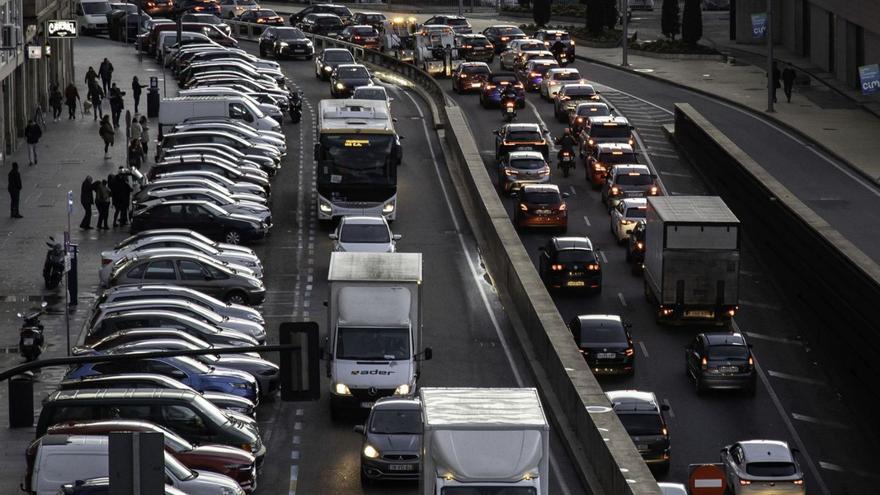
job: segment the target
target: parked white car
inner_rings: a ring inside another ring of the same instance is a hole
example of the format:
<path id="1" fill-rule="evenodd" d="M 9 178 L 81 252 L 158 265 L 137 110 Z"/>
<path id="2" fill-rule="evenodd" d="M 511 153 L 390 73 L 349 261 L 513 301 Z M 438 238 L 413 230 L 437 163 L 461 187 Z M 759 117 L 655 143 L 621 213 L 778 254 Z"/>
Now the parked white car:
<path id="1" fill-rule="evenodd" d="M 400 239 L 401 235 L 392 233 L 386 219 L 381 216 L 346 216 L 341 219 L 335 232 L 329 235 L 330 239 L 334 241 L 334 251 L 367 252 L 396 252 L 396 241 Z"/>

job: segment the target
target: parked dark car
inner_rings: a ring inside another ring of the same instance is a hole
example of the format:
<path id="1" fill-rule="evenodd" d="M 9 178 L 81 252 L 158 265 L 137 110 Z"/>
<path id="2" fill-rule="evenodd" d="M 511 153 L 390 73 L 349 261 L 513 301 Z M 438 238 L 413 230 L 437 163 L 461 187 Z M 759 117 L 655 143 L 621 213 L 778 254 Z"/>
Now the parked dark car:
<path id="1" fill-rule="evenodd" d="M 480 105 L 485 108 L 494 107 L 500 105 L 500 96 L 504 86 L 509 85 L 513 85 L 516 95 L 517 108 L 525 108 L 525 92 L 523 84 L 519 81 L 514 73 L 504 72 L 506 73 L 494 73 L 489 75 L 480 88 Z"/>
<path id="2" fill-rule="evenodd" d="M 218 16 L 210 13 L 198 13 L 193 12 L 182 15 L 181 18 L 182 22 L 188 22 L 201 23 L 213 25 L 222 31 L 228 36 L 232 36 L 231 27 L 227 24 Z"/>
<path id="3" fill-rule="evenodd" d="M 202 322 L 194 318 L 169 311 L 157 310 L 141 310 L 112 316 L 104 319 L 100 327 L 88 329 L 84 345 L 91 345 L 116 332 L 134 328 L 148 328 L 167 327 L 177 329 L 220 347 L 253 346 L 259 345 L 256 339 L 241 332 L 223 329 L 219 327 Z"/>
<path id="4" fill-rule="evenodd" d="M 622 199 L 653 196 L 660 195 L 659 185 L 656 178 L 647 165 L 637 164 L 616 164 L 611 167 L 602 188 L 601 196 L 603 201 L 609 209 L 614 208 Z"/>
<path id="5" fill-rule="evenodd" d="M 561 42 L 565 48 L 562 52 L 562 59 L 558 61 L 562 64 L 570 63 L 574 61 L 575 57 L 575 42 L 568 31 L 556 29 L 545 28 L 537 30 L 531 37 L 543 41 L 548 50 L 551 50 L 557 42 Z"/>
<path id="6" fill-rule="evenodd" d="M 509 42 L 515 39 L 522 39 L 527 38 L 527 35 L 518 27 L 511 25 L 495 25 L 485 29 L 482 34 L 493 44 L 495 53 L 499 54 L 505 50 Z"/>
<path id="7" fill-rule="evenodd" d="M 137 211 L 132 217 L 131 232 L 135 233 L 145 230 L 168 228 L 190 228 L 214 240 L 234 244 L 262 239 L 268 231 L 268 226 L 257 218 L 249 215 L 232 214 L 209 202 L 198 200 L 171 200 L 152 205 Z"/>
<path id="8" fill-rule="evenodd" d="M 299 57 L 311 59 L 315 52 L 313 44 L 305 35 L 302 30 L 292 27 L 268 27 L 262 33 L 259 40 L 259 51 L 261 58 L 269 54 L 276 58 Z"/>
<path id="9" fill-rule="evenodd" d="M 436 15 L 424 21 L 423 25 L 446 25 L 451 27 L 456 34 L 468 34 L 472 33 L 472 27 L 468 20 L 464 16 L 454 15 Z"/>
<path id="10" fill-rule="evenodd" d="M 270 9 L 252 9 L 254 10 L 249 10 L 242 13 L 239 19 L 242 22 L 246 22 L 259 24 L 263 24 L 271 26 L 284 26 L 284 19 L 274 11 Z"/>
<path id="11" fill-rule="evenodd" d="M 340 40 L 359 45 L 369 49 L 380 50 L 380 43 L 379 32 L 373 27 L 369 25 L 352 25 L 344 28 L 341 33 L 337 36 Z"/>
<path id="12" fill-rule="evenodd" d="M 750 345 L 746 341 L 744 335 L 740 333 L 732 333 L 718 332 L 698 334 L 686 348 L 685 354 L 687 374 L 694 379 L 696 391 L 699 395 L 708 389 L 738 389 L 743 390 L 749 395 L 754 395 L 756 390 L 756 371 Z"/>
<path id="13" fill-rule="evenodd" d="M 607 315 L 596 314 L 592 315 L 581 315 L 570 320 L 569 326 L 578 347 L 589 367 L 595 375 L 610 375 L 625 374 L 630 375 L 634 373 L 635 353 L 631 336 L 628 330 L 630 324 L 626 323 L 617 315 Z"/>
<path id="14" fill-rule="evenodd" d="M 611 115 L 611 111 L 606 103 L 594 101 L 582 102 L 577 105 L 574 111 L 570 113 L 569 120 L 569 126 L 572 130 L 572 134 L 577 137 L 587 121 L 588 118 L 594 116 L 607 116 Z"/>
<path id="15" fill-rule="evenodd" d="M 602 271 L 598 256 L 590 239 L 583 237 L 553 237 L 546 245 L 540 248 L 541 252 L 539 259 L 539 273 L 546 286 L 550 289 L 589 289 L 597 293 L 602 291 Z"/>
<path id="16" fill-rule="evenodd" d="M 134 327 L 115 332 L 93 341 L 87 345 L 73 347 L 73 355 L 86 354 L 95 350 L 104 350 L 130 343 L 156 339 L 158 340 L 171 339 L 185 342 L 193 345 L 200 349 L 212 349 L 223 348 L 222 344 L 210 344 L 198 336 L 189 333 L 183 330 L 173 328 L 149 327 Z M 228 356 L 236 356 L 241 355 L 260 358 L 258 352 L 237 354 L 224 354 Z"/>
<path id="17" fill-rule="evenodd" d="M 347 49 L 339 48 L 328 48 L 323 50 L 321 54 L 315 58 L 315 76 L 324 80 L 329 80 L 331 74 L 336 67 L 342 64 L 355 64 L 356 62 L 352 54 Z"/>
<path id="18" fill-rule="evenodd" d="M 635 390 L 620 390 L 605 392 L 615 412 L 644 460 L 650 467 L 664 474 L 669 470 L 671 449 L 669 431 L 663 412 L 669 410 L 669 406 L 658 401 L 654 393 Z"/>
<path id="19" fill-rule="evenodd" d="M 330 78 L 331 94 L 332 98 L 342 98 L 349 97 L 355 88 L 363 86 L 371 86 L 373 83 L 370 73 L 365 66 L 358 64 L 341 64 L 335 68 Z"/>
<path id="20" fill-rule="evenodd" d="M 295 25 L 304 31 L 317 35 L 330 37 L 334 37 L 340 33 L 345 27 L 343 22 L 336 14 L 309 14 Z"/>
<path id="21" fill-rule="evenodd" d="M 459 93 L 478 91 L 491 74 L 491 70 L 487 64 L 483 62 L 463 62 L 452 72 L 452 89 Z"/>
<path id="22" fill-rule="evenodd" d="M 342 5 L 328 4 L 314 4 L 304 8 L 298 12 L 291 15 L 289 19 L 289 22 L 292 26 L 303 20 L 308 14 L 332 14 L 337 16 L 346 24 L 351 22 L 353 16 L 351 10 L 347 7 Z"/>
<path id="23" fill-rule="evenodd" d="M 376 400 L 364 425 L 355 426 L 355 431 L 364 435 L 361 450 L 360 477 L 363 485 L 367 485 L 376 480 L 419 480 L 419 457 L 421 453 L 422 427 L 420 402 L 417 398 L 407 397 L 389 397 Z"/>

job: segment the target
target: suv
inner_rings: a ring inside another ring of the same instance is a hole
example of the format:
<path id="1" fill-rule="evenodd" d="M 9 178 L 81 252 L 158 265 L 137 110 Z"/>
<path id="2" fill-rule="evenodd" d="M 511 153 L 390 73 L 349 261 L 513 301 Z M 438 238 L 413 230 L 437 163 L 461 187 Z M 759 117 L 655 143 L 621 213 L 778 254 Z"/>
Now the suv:
<path id="1" fill-rule="evenodd" d="M 506 50 L 508 43 L 513 40 L 527 38 L 527 35 L 518 27 L 511 25 L 495 25 L 487 28 L 482 33 L 494 46 L 495 54 L 499 54 L 505 50 Z"/>
<path id="2" fill-rule="evenodd" d="M 370 25 L 351 25 L 344 28 L 336 37 L 340 40 L 359 45 L 369 49 L 380 50 L 380 36 L 378 30 L 374 27 Z"/>
<path id="3" fill-rule="evenodd" d="M 363 441 L 361 450 L 360 475 L 362 484 L 366 485 L 377 479 L 402 480 L 415 480 L 419 478 L 422 429 L 420 399 L 411 397 L 389 397 L 376 400 L 364 424 L 355 426 L 354 431 L 363 435 Z"/>
<path id="4" fill-rule="evenodd" d="M 574 111 L 579 103 L 590 101 L 594 101 L 598 102 L 600 98 L 597 92 L 591 84 L 567 84 L 559 90 L 554 98 L 554 112 L 558 121 L 563 122 L 568 122 L 570 114 Z"/>
<path id="5" fill-rule="evenodd" d="M 539 259 L 539 273 L 545 285 L 550 289 L 577 288 L 588 288 L 597 293 L 601 292 L 602 286 L 602 272 L 598 257 L 589 238 L 583 237 L 553 237 L 546 245 L 539 248 L 541 252 Z"/>
<path id="6" fill-rule="evenodd" d="M 593 189 L 598 189 L 602 187 L 605 182 L 608 172 L 615 164 L 633 164 L 638 163 L 638 156 L 634 151 L 631 145 L 620 143 L 602 143 L 590 148 L 588 156 L 584 151 L 584 147 L 580 147 L 580 156 L 585 159 L 586 168 L 586 180 L 591 183 Z"/>
<path id="7" fill-rule="evenodd" d="M 423 23 L 425 25 L 446 25 L 451 27 L 456 34 L 472 34 L 472 27 L 468 20 L 465 17 L 456 15 L 438 15 L 430 18 Z"/>
<path id="8" fill-rule="evenodd" d="M 110 316 L 102 321 L 102 326 L 88 329 L 84 342 L 86 346 L 94 344 L 110 334 L 122 330 L 147 327 L 160 328 L 167 327 L 177 329 L 203 340 L 218 347 L 255 346 L 259 345 L 256 339 L 240 332 L 223 329 L 200 321 L 194 318 L 169 311 L 157 310 L 140 310 Z"/>
<path id="9" fill-rule="evenodd" d="M 494 131 L 495 137 L 495 154 L 496 162 L 502 161 L 507 154 L 516 151 L 536 151 L 541 153 L 546 161 L 548 159 L 549 147 L 548 142 L 541 127 L 537 124 L 533 123 L 515 123 L 513 124 L 506 124 L 499 129 Z"/>
<path id="10" fill-rule="evenodd" d="M 570 321 L 568 326 L 582 355 L 594 375 L 633 375 L 635 355 L 632 339 L 628 329 L 632 325 L 624 322 L 619 315 L 610 315 L 595 314 L 577 316 Z"/>
<path id="11" fill-rule="evenodd" d="M 712 388 L 738 389 L 743 390 L 750 396 L 754 396 L 756 388 L 756 371 L 749 344 L 741 333 L 719 333 L 699 333 L 685 349 L 686 368 L 688 375 L 693 377 L 697 394 Z"/>
<path id="12" fill-rule="evenodd" d="M 514 68 L 518 58 L 523 52 L 533 52 L 546 50 L 543 43 L 537 40 L 526 38 L 509 42 L 508 47 L 500 54 L 500 66 L 502 70 L 508 70 Z"/>
<path id="13" fill-rule="evenodd" d="M 452 77 L 452 89 L 457 93 L 471 92 L 475 90 L 479 91 L 479 89 L 492 73 L 486 62 L 463 62 L 453 70 Z"/>
<path id="14" fill-rule="evenodd" d="M 617 164 L 612 167 L 603 186 L 601 196 L 608 208 L 613 208 L 622 198 L 655 196 L 660 193 L 656 180 L 656 176 L 652 174 L 647 165 L 633 164 Z"/>
<path id="15" fill-rule="evenodd" d="M 335 37 L 344 29 L 345 25 L 342 19 L 337 15 L 330 13 L 314 13 L 306 16 L 301 21 L 294 25 L 304 31 L 312 34 L 329 37 Z"/>
<path id="16" fill-rule="evenodd" d="M 477 61 L 491 64 L 494 60 L 495 52 L 493 44 L 482 34 L 460 34 L 455 36 L 455 41 L 460 57 L 466 61 L 471 62 Z"/>
<path id="17" fill-rule="evenodd" d="M 517 230 L 529 227 L 550 227 L 555 228 L 563 234 L 567 232 L 567 205 L 564 198 L 568 197 L 568 193 L 560 193 L 558 186 L 550 184 L 532 184 L 524 186 L 517 195 L 518 200 L 514 211 L 514 223 Z"/>
<path id="18" fill-rule="evenodd" d="M 521 189 L 526 184 L 548 183 L 550 179 L 550 168 L 542 154 L 535 151 L 516 151 L 507 154 L 499 164 L 498 171 L 498 187 L 502 192 L 507 193 Z"/>
<path id="19" fill-rule="evenodd" d="M 332 14 L 337 16 L 346 24 L 350 23 L 352 19 L 352 11 L 347 7 L 342 5 L 328 4 L 314 4 L 300 10 L 300 11 L 289 16 L 289 25 L 294 26 L 305 18 L 308 14 Z"/>
<path id="20" fill-rule="evenodd" d="M 603 117 L 589 117 L 585 123 L 579 139 L 581 150 L 581 157 L 589 154 L 596 145 L 604 143 L 617 143 L 628 144 L 633 147 L 635 143 L 632 133 L 632 127 L 625 117 L 617 116 L 607 116 Z"/>
<path id="21" fill-rule="evenodd" d="M 669 430 L 662 412 L 670 410 L 667 404 L 660 404 L 653 392 L 646 392 L 634 390 L 618 390 L 605 392 L 614 410 L 645 462 L 662 473 L 669 471 L 670 457 L 670 443 Z"/>
<path id="22" fill-rule="evenodd" d="M 596 116 L 607 116 L 611 115 L 611 111 L 607 104 L 596 101 L 591 101 L 587 102 L 579 102 L 573 111 L 569 113 L 569 126 L 575 136 L 578 136 L 588 118 Z"/>

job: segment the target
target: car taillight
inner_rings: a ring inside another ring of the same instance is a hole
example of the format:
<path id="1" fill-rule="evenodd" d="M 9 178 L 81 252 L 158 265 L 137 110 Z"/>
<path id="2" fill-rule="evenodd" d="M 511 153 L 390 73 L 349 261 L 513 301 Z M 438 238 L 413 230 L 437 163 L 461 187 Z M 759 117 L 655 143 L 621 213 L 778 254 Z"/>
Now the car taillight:
<path id="1" fill-rule="evenodd" d="M 559 207 L 559 211 L 566 211 L 567 209 L 567 205 L 566 203 L 562 203 Z"/>
<path id="2" fill-rule="evenodd" d="M 527 212 L 528 210 L 528 209 L 527 205 L 523 204 L 519 204 L 520 210 Z"/>
<path id="3" fill-rule="evenodd" d="M 592 263 L 588 265 L 587 264 L 587 269 L 591 271 L 596 271 L 600 269 L 600 265 L 596 263 Z"/>
<path id="4" fill-rule="evenodd" d="M 593 139 L 589 139 L 588 142 L 589 145 L 592 146 L 596 143 L 594 141 Z"/>
<path id="5" fill-rule="evenodd" d="M 742 479 L 740 479 L 739 482 L 740 486 L 747 486 L 751 484 L 751 481 Z"/>
<path id="6" fill-rule="evenodd" d="M 540 76 L 540 73 L 538 72 L 531 72 L 529 75 L 532 77 L 536 77 Z"/>
<path id="7" fill-rule="evenodd" d="M 652 186 L 650 189 L 650 194 L 653 195 L 657 195 L 659 191 L 657 187 L 656 186 Z"/>
<path id="8" fill-rule="evenodd" d="M 632 348 L 627 348 L 625 351 L 625 356 L 630 357 L 634 355 L 634 349 Z"/>
<path id="9" fill-rule="evenodd" d="M 502 36 L 500 39 L 502 40 L 500 41 L 507 41 L 510 39 L 507 37 Z"/>
<path id="10" fill-rule="evenodd" d="M 619 194 L 620 192 L 619 188 L 616 186 L 615 186 L 611 188 L 610 193 L 615 196 Z"/>
<path id="11" fill-rule="evenodd" d="M 750 367 L 754 366 L 754 361 L 752 356 L 749 356 L 748 361 L 748 363 Z"/>
<path id="12" fill-rule="evenodd" d="M 460 78 L 462 79 L 466 79 L 467 78 L 467 74 L 460 74 Z"/>
<path id="13" fill-rule="evenodd" d="M 708 365 L 708 361 L 706 357 L 703 357 L 701 361 L 701 366 L 703 370 L 707 369 Z"/>
<path id="14" fill-rule="evenodd" d="M 361 36 L 356 36 L 358 35 L 354 36 L 354 40 L 360 40 L 361 38 Z"/>
<path id="15" fill-rule="evenodd" d="M 793 480 L 792 483 L 796 485 L 802 485 L 804 484 L 804 480 L 802 479 L 796 479 L 798 480 Z"/>
<path id="16" fill-rule="evenodd" d="M 665 427 L 663 427 L 661 431 L 662 431 L 662 435 L 665 437 L 666 436 L 668 436 L 668 429 Z"/>
<path id="17" fill-rule="evenodd" d="M 112 263 L 112 260 L 107 258 L 102 258 L 102 263 L 101 261 L 102 266 L 105 265 Z"/>
<path id="18" fill-rule="evenodd" d="M 505 106 L 509 108 L 513 108 L 515 104 L 514 102 L 507 102 Z"/>
<path id="19" fill-rule="evenodd" d="M 551 270 L 554 271 L 561 271 L 564 269 L 564 265 L 560 264 L 555 264 L 551 265 Z"/>
<path id="20" fill-rule="evenodd" d="M 585 120 L 581 117 L 579 117 L 575 120 L 579 123 L 581 123 Z"/>
<path id="21" fill-rule="evenodd" d="M 634 140 L 633 138 L 629 138 L 628 143 L 631 146 L 635 145 L 634 144 Z"/>
<path id="22" fill-rule="evenodd" d="M 486 89 L 495 89 L 496 87 L 496 85 L 491 84 L 487 84 L 486 87 Z"/>
<path id="23" fill-rule="evenodd" d="M 640 241 L 636 243 L 636 246 L 638 250 L 644 249 L 644 243 Z"/>

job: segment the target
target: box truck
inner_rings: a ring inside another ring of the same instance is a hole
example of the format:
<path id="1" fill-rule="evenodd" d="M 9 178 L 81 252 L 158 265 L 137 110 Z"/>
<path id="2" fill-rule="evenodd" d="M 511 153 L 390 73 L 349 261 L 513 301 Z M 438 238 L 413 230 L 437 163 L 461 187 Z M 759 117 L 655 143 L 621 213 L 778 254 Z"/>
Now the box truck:
<path id="1" fill-rule="evenodd" d="M 536 388 L 438 388 L 426 387 L 418 391 L 422 406 L 423 438 L 423 452 L 421 464 L 420 494 L 425 495 L 463 495 L 478 494 L 547 495 L 549 487 L 549 426 Z"/>
<path id="2" fill-rule="evenodd" d="M 328 275 L 329 297 L 327 302 L 328 332 L 324 353 L 327 363 L 327 373 L 331 380 L 331 411 L 334 417 L 344 410 L 369 410 L 377 399 L 384 396 L 413 394 L 420 371 L 421 361 L 431 359 L 431 348 L 422 349 L 422 255 L 418 253 L 389 253 L 333 252 L 331 256 Z"/>
<path id="3" fill-rule="evenodd" d="M 738 281 L 739 277 L 741 236 L 740 222 L 719 197 L 709 196 L 666 196 L 662 197 L 649 197 L 646 218 L 644 278 L 646 298 L 656 305 L 657 319 L 660 323 L 713 322 L 722 324 L 736 314 L 739 302 Z"/>

